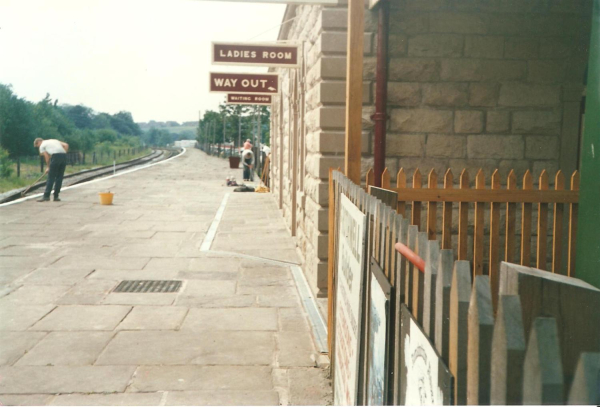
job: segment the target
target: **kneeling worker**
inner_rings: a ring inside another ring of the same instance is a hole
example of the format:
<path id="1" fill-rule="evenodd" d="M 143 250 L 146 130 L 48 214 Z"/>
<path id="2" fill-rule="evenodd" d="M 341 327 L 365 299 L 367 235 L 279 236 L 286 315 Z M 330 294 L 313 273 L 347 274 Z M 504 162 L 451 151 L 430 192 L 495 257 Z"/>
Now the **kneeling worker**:
<path id="1" fill-rule="evenodd" d="M 48 173 L 48 177 L 44 194 L 38 201 L 39 202 L 49 201 L 51 192 L 54 186 L 54 201 L 60 201 L 59 196 L 66 167 L 66 154 L 69 148 L 68 144 L 55 139 L 44 140 L 40 138 L 36 138 L 34 141 L 34 147 L 39 148 L 40 155 L 44 156 L 46 164 L 46 173 Z"/>
<path id="2" fill-rule="evenodd" d="M 253 181 L 253 174 L 254 156 L 253 152 L 250 150 L 245 150 L 242 152 L 243 164 L 243 177 L 244 181 Z"/>

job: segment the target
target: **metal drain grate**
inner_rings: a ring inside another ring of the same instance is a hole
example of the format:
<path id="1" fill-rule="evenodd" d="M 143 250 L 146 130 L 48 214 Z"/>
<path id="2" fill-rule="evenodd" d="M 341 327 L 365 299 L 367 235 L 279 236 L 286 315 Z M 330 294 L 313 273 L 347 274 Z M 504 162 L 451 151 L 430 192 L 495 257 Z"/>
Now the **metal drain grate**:
<path id="1" fill-rule="evenodd" d="M 174 280 L 124 280 L 112 292 L 131 293 L 167 293 L 176 292 L 180 289 L 182 282 Z"/>

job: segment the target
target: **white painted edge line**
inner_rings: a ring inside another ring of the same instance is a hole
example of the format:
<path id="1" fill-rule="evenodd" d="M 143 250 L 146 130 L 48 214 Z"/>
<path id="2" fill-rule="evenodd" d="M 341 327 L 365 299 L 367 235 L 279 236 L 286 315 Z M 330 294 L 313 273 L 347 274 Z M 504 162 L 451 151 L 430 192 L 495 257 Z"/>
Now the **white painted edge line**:
<path id="1" fill-rule="evenodd" d="M 311 323 L 316 344 L 319 352 L 324 354 L 328 353 L 327 336 L 327 326 L 319 310 L 314 297 L 303 272 L 301 268 L 298 264 L 294 263 L 270 259 L 232 252 L 220 251 L 210 251 L 211 254 L 222 255 L 249 259 L 279 266 L 290 267 L 293 277 L 304 307 L 308 315 L 309 322 Z"/>
<path id="2" fill-rule="evenodd" d="M 227 204 L 228 199 L 231 193 L 232 192 L 227 192 L 224 197 L 212 223 L 204 239 L 200 248 L 200 252 L 208 252 L 213 242 L 225 209 Z"/>
<path id="3" fill-rule="evenodd" d="M 180 154 L 158 162 L 145 165 L 128 170 L 123 171 L 116 174 L 100 178 L 95 179 L 81 183 L 63 188 L 61 188 L 61 192 L 67 190 L 98 182 L 120 176 L 151 167 L 156 165 L 163 164 L 176 158 L 177 158 L 186 153 L 187 149 L 183 147 L 183 150 Z M 43 193 L 39 193 L 37 194 L 25 197 L 6 203 L 0 204 L 0 207 L 8 206 L 22 202 L 39 197 L 43 195 Z"/>

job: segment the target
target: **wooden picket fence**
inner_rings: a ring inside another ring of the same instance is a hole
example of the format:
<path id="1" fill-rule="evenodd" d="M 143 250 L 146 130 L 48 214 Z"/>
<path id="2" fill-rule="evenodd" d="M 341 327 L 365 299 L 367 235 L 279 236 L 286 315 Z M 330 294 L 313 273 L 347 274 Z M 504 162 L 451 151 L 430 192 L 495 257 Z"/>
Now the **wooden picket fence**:
<path id="1" fill-rule="evenodd" d="M 433 215 L 425 233 L 420 231 L 419 203 L 426 202 L 430 213 L 435 211 L 433 204 L 442 202 L 444 214 L 448 210 L 445 204 L 454 202 L 491 205 L 492 218 L 497 218 L 498 203 L 508 204 L 507 212 L 514 214 L 516 204 L 522 204 L 525 218 L 531 216 L 531 205 L 537 203 L 543 209 L 547 204 L 571 205 L 570 222 L 575 223 L 578 174 L 572 176 L 572 191 L 561 191 L 559 182 L 556 191 L 517 190 L 513 171 L 509 177 L 509 190 L 483 189 L 483 177 L 478 175 L 478 189 L 460 194 L 440 194 L 431 187 L 422 191 L 418 173 L 413 179 L 413 189 L 405 188 L 399 175 L 398 187 L 383 191 L 370 188 L 370 194 L 346 178 L 341 172 L 330 170 L 329 201 L 329 303 L 328 314 L 330 355 L 335 355 L 336 285 L 337 276 L 338 222 L 341 195 L 345 195 L 367 217 L 366 276 L 371 275 L 373 267 L 381 268 L 392 288 L 386 349 L 386 384 L 384 405 L 404 404 L 411 369 L 405 357 L 401 331 L 406 329 L 405 314 L 407 310 L 429 341 L 440 361 L 438 376 L 447 368 L 451 379 L 449 388 L 440 387 L 444 404 L 594 404 L 600 390 L 587 377 L 600 371 L 600 290 L 577 279 L 490 258 L 497 263 L 497 291 L 494 297 L 493 278 L 474 268 L 478 263 L 461 259 L 445 240 L 450 226 L 445 225 L 446 232 L 438 242 Z M 360 356 L 358 404 L 365 404 L 370 365 L 367 352 Z M 403 244 L 426 263 L 423 272 L 394 248 Z M 363 312 L 363 336 L 360 352 L 368 342 L 369 312 Z M 369 303 L 370 278 L 364 278 L 365 295 L 360 300 L 364 311 Z M 413 204 L 411 220 L 406 217 L 406 202 Z M 559 233 L 556 223 L 560 223 L 555 210 L 554 234 Z M 482 207 L 475 206 L 475 214 L 481 220 Z M 491 231 L 499 227 L 499 222 L 492 219 Z M 514 234 L 514 226 L 507 225 L 507 234 Z M 421 403 L 432 402 L 423 392 Z M 474 229 L 481 235 L 481 222 Z M 492 184 L 499 185 L 496 172 Z M 514 215 L 506 218 L 514 224 Z M 451 173 L 446 173 L 446 180 L 451 179 Z M 332 372 L 336 361 L 332 357 Z M 389 204 L 397 199 L 397 205 Z"/>
<path id="2" fill-rule="evenodd" d="M 470 187 L 470 174 L 464 169 L 459 176 L 458 188 L 454 188 L 454 174 L 448 169 L 444 175 L 442 188 L 438 184 L 438 176 L 434 169 L 428 173 L 426 187 L 421 172 L 417 168 L 412 178 L 412 187 L 407 186 L 407 178 L 404 170 L 400 169 L 396 177 L 396 187 L 391 186 L 389 172 L 386 168 L 382 175 L 382 188 L 398 192 L 397 212 L 406 217 L 410 207 L 410 224 L 422 227 L 422 212 L 425 212 L 425 225 L 429 239 L 435 239 L 440 231 L 443 250 L 453 248 L 452 237 L 456 235 L 457 260 L 468 260 L 468 254 L 472 253 L 473 276 L 485 274 L 490 276 L 495 307 L 497 302 L 498 281 L 500 260 L 530 266 L 534 257 L 536 268 L 572 276 L 575 269 L 575 259 L 580 173 L 575 170 L 570 179 L 570 189 L 565 189 L 565 175 L 559 170 L 554 177 L 554 189 L 549 189 L 549 174 L 543 169 L 538 181 L 538 188 L 534 190 L 533 177 L 530 171 L 526 171 L 519 190 L 515 173 L 512 169 L 507 176 L 504 189 L 498 169 L 493 173 L 488 187 L 483 171 L 479 170 L 475 177 L 475 189 Z M 367 187 L 373 184 L 373 170 L 367 173 Z M 458 206 L 457 224 L 453 225 L 453 209 Z M 567 262 L 563 262 L 563 245 L 567 246 Z M 552 227 L 548 225 L 550 208 L 552 212 Z M 520 228 L 517 230 L 517 217 L 520 211 Z M 532 237 L 535 239 L 535 252 L 532 248 Z M 438 208 L 442 213 L 438 220 Z M 505 215 L 501 222 L 502 209 Z M 564 229 L 565 225 L 567 230 L 565 237 Z M 501 256 L 501 244 L 504 249 Z M 532 229 L 537 233 L 533 236 Z"/>

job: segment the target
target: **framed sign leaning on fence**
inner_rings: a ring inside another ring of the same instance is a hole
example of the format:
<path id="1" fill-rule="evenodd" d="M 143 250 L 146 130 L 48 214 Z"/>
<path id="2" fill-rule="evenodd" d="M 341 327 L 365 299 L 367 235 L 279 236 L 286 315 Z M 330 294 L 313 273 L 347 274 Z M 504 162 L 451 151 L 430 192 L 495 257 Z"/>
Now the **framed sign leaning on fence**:
<path id="1" fill-rule="evenodd" d="M 365 267 L 366 217 L 345 195 L 341 193 L 338 235 L 339 248 L 338 252 L 336 277 L 335 312 L 335 339 L 336 343 L 334 358 L 334 404 L 339 405 L 357 405 L 359 355 L 361 333 L 360 331 L 362 316 L 363 280 Z"/>
<path id="2" fill-rule="evenodd" d="M 405 305 L 401 305 L 401 339 L 403 347 L 400 354 L 401 366 L 400 374 L 402 378 L 400 401 L 400 405 L 450 405 L 454 399 L 453 394 L 453 377 L 430 341 Z"/>
<path id="3" fill-rule="evenodd" d="M 390 313 L 390 305 L 392 293 L 392 288 L 383 271 L 374 259 L 371 259 L 370 289 L 369 302 L 369 317 L 368 348 L 367 346 L 368 358 L 367 405 L 374 406 L 380 406 L 387 405 L 389 367 L 388 363 L 389 353 Z"/>

